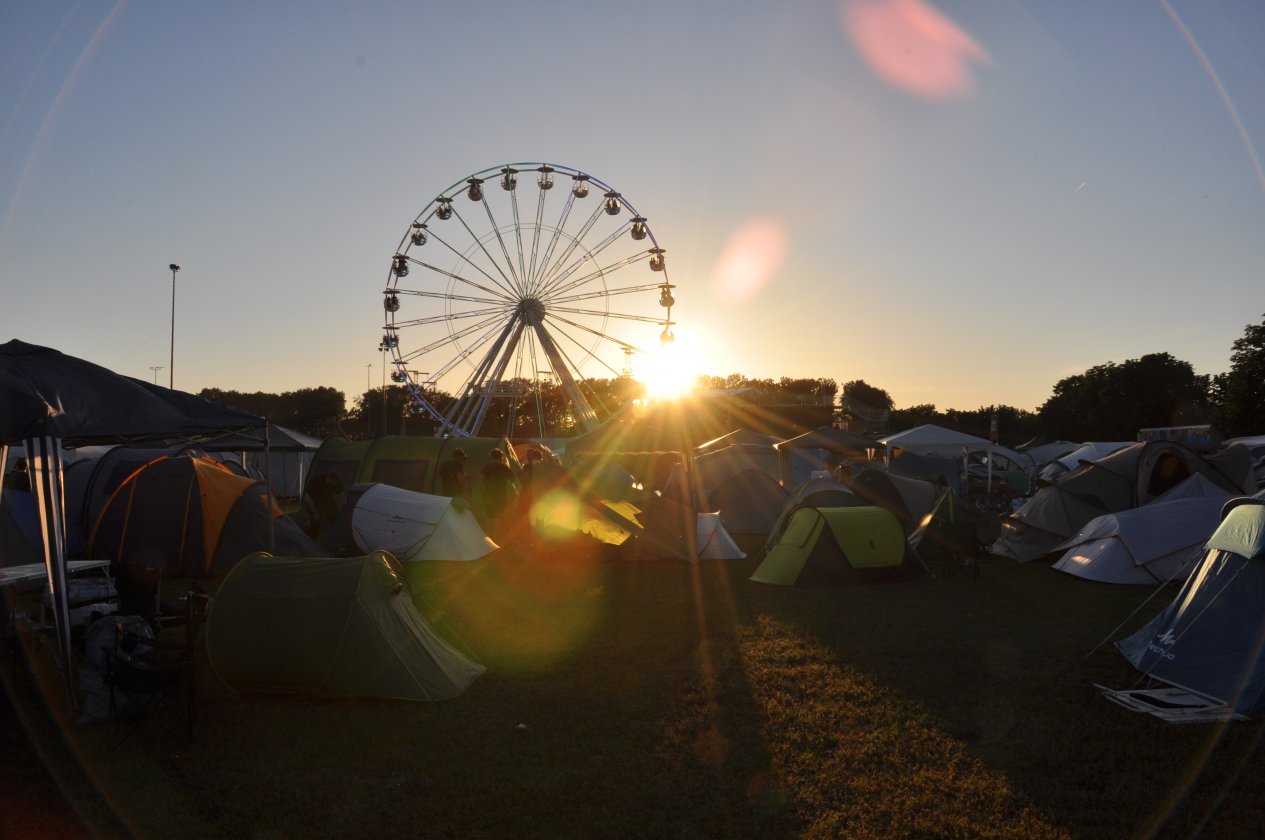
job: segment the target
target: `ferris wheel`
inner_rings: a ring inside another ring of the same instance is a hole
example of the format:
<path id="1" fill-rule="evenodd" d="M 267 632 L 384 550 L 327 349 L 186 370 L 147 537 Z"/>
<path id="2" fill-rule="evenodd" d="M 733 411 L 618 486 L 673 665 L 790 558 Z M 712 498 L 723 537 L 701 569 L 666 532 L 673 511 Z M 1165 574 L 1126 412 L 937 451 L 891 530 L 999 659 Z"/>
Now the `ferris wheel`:
<path id="1" fill-rule="evenodd" d="M 516 412 L 540 405 L 542 389 L 561 390 L 576 426 L 583 431 L 595 429 L 610 413 L 590 381 L 630 375 L 632 358 L 655 341 L 672 342 L 674 287 L 668 280 L 665 256 L 647 221 L 619 191 L 585 172 L 556 164 L 516 163 L 479 171 L 454 183 L 428 204 L 407 228 L 393 257 L 383 299 L 385 322 L 380 350 L 391 353 L 392 381 L 406 385 L 417 406 L 437 421 L 439 435 L 469 436 L 487 432 L 489 422 L 506 423 L 490 433 L 510 435 Z"/>

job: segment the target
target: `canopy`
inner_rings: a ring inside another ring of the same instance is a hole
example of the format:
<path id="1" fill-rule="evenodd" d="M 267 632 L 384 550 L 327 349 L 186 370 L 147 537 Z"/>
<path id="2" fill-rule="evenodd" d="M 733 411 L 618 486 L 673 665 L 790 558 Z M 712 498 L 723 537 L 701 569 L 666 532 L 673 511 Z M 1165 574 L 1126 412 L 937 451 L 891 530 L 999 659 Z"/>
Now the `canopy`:
<path id="1" fill-rule="evenodd" d="M 263 418 L 189 394 L 172 390 L 118 374 L 96 364 L 50 349 L 14 339 L 0 346 L 0 441 L 7 444 L 38 437 L 53 437 L 70 446 L 97 443 L 110 443 L 197 435 L 217 431 L 257 429 L 261 440 L 266 423 Z"/>

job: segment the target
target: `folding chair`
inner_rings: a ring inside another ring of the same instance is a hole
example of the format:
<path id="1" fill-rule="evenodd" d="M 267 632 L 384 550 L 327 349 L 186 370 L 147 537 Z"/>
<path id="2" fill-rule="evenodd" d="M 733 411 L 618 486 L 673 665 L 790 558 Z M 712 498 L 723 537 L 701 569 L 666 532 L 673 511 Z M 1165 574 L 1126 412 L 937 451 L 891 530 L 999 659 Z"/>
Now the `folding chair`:
<path id="1" fill-rule="evenodd" d="M 196 590 L 190 592 L 187 600 L 183 641 L 157 638 L 149 624 L 116 622 L 112 644 L 103 648 L 104 660 L 103 680 L 109 692 L 109 719 L 119 722 L 130 718 L 133 724 L 116 742 L 115 747 L 138 729 L 147 718 L 154 717 L 168 732 L 173 731 L 160 718 L 164 713 L 184 718 L 186 739 L 192 742 L 196 711 L 196 655 L 210 602 L 207 593 Z M 184 686 L 182 714 L 176 691 Z"/>

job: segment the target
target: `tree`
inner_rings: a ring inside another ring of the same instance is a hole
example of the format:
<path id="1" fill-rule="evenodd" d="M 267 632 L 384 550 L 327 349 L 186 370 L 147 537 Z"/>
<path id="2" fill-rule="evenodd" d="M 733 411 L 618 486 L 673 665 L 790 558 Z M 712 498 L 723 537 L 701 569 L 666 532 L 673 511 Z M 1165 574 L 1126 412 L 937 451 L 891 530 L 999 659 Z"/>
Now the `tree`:
<path id="1" fill-rule="evenodd" d="M 1084 373 L 1068 377 L 1055 384 L 1053 394 L 1039 410 L 1041 432 L 1054 437 L 1077 441 L 1098 440 L 1133 440 L 1141 428 L 1207 423 L 1209 377 L 1196 375 L 1190 363 L 1178 360 L 1167 353 L 1157 353 L 1117 364 L 1112 362 L 1090 368 Z"/>
<path id="2" fill-rule="evenodd" d="M 346 412 L 344 393 L 330 387 L 316 387 L 276 394 L 264 392 L 246 393 L 207 387 L 198 393 L 201 397 L 263 417 L 273 423 L 316 437 L 326 437 L 339 433 L 340 423 Z"/>
<path id="3" fill-rule="evenodd" d="M 1210 400 L 1213 404 L 1212 417 L 1217 430 L 1227 437 L 1232 437 L 1265 432 L 1265 317 L 1260 325 L 1247 325 L 1242 337 L 1232 343 L 1231 370 L 1214 378 Z"/>
<path id="4" fill-rule="evenodd" d="M 886 390 L 870 385 L 863 380 L 854 380 L 845 383 L 842 387 L 842 398 L 855 400 L 871 408 L 890 410 L 894 408 L 894 401 Z"/>

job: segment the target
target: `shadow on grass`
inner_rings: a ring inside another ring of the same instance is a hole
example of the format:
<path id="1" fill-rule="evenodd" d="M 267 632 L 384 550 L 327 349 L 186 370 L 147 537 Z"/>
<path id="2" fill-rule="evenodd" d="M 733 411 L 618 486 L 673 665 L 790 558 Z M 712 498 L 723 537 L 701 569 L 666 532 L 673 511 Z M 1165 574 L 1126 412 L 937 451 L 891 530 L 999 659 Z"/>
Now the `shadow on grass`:
<path id="1" fill-rule="evenodd" d="M 1021 836 L 1038 826 L 1079 837 L 1191 836 L 1202 831 L 1217 836 L 1241 836 L 1259 821 L 1259 797 L 1248 792 L 1265 789 L 1265 772 L 1254 762 L 1263 724 L 1176 726 L 1123 711 L 1097 695 L 1091 685 L 1131 683 L 1137 676 L 1109 644 L 1085 656 L 1152 592 L 1144 589 L 1096 584 L 1058 573 L 1040 564 L 1021 566 L 995 557 L 986 561 L 980 581 L 924 579 L 903 584 L 818 590 L 752 590 L 757 609 L 769 619 L 754 649 L 792 643 L 812 648 L 812 659 L 831 667 L 823 685 L 838 679 L 869 695 L 860 715 L 869 725 L 898 726 L 952 748 L 934 765 L 913 754 L 900 780 L 905 784 L 922 771 L 943 775 L 943 760 L 968 757 L 976 763 L 970 774 L 995 780 L 992 788 L 1010 791 L 1010 804 L 989 806 L 993 821 L 1009 813 L 1024 820 Z M 1134 627 L 1159 610 L 1172 594 L 1161 594 L 1131 622 Z M 1010 817 L 991 827 L 1011 835 L 1016 828 Z M 976 830 L 988 829 L 990 822 L 973 822 Z M 960 801 L 962 786 L 948 795 Z M 889 760 L 903 751 L 886 749 Z"/>

